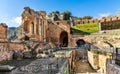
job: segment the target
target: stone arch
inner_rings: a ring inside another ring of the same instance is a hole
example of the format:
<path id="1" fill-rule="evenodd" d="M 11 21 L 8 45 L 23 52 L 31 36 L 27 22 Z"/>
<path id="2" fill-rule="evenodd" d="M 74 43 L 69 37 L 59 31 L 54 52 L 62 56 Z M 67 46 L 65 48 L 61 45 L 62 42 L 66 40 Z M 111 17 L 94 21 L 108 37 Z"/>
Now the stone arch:
<path id="1" fill-rule="evenodd" d="M 68 45 L 68 33 L 66 31 L 62 31 L 60 34 L 60 43 L 62 47 L 67 47 Z"/>
<path id="2" fill-rule="evenodd" d="M 28 26 L 28 22 L 24 22 L 23 29 L 24 27 L 24 31 L 29 32 Z"/>
<path id="3" fill-rule="evenodd" d="M 81 47 L 81 46 L 85 45 L 85 41 L 82 39 L 78 39 L 76 42 L 77 47 Z"/>
<path id="4" fill-rule="evenodd" d="M 30 37 L 26 36 L 24 38 L 25 41 L 29 40 L 29 38 Z"/>

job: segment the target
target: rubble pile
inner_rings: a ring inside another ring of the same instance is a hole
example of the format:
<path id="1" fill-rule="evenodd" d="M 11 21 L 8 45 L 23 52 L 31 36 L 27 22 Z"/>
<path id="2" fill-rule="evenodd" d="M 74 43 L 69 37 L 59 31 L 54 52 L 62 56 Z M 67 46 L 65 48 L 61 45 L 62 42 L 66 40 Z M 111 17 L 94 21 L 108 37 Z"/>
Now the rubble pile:
<path id="1" fill-rule="evenodd" d="M 13 56 L 13 52 L 8 50 L 7 47 L 6 47 L 2 45 L 1 47 L 0 45 L 0 61 L 11 60 L 12 60 Z"/>

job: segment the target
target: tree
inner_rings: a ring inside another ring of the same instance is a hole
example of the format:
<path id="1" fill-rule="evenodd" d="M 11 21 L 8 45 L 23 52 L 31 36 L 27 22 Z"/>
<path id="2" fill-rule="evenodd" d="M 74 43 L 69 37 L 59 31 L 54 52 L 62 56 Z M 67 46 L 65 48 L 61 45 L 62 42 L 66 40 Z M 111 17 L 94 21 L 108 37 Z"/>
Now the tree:
<path id="1" fill-rule="evenodd" d="M 81 17 L 73 16 L 72 16 L 74 20 L 82 20 L 82 18 Z"/>
<path id="2" fill-rule="evenodd" d="M 60 12 L 58 11 L 54 11 L 53 13 L 60 15 Z"/>
<path id="3" fill-rule="evenodd" d="M 71 13 L 72 12 L 66 11 L 62 13 L 63 17 L 63 20 L 70 20 L 71 14 Z"/>
<path id="4" fill-rule="evenodd" d="M 91 16 L 84 16 L 83 19 L 89 19 L 87 20 L 94 18 Z"/>
<path id="5" fill-rule="evenodd" d="M 52 12 L 47 15 L 51 18 L 52 17 L 54 21 L 56 21 L 60 20 L 59 16 L 60 18 L 60 14 L 59 11 L 54 11 Z"/>

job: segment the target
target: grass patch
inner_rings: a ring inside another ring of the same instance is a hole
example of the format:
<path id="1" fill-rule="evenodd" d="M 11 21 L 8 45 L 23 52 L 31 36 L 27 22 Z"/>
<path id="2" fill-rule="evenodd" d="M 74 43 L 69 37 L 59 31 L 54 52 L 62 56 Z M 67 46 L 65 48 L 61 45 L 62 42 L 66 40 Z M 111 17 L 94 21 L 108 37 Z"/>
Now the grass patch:
<path id="1" fill-rule="evenodd" d="M 76 33 L 77 33 L 81 31 L 84 32 L 89 33 L 93 33 L 98 32 L 98 23 L 91 23 L 87 24 L 77 24 L 75 29 L 77 30 L 73 32 Z"/>

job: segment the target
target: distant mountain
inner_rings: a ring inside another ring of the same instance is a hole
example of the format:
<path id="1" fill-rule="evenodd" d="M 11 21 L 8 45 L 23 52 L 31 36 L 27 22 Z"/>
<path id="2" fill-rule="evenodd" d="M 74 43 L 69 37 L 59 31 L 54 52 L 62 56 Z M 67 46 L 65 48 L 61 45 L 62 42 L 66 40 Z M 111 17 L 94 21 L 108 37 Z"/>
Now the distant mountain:
<path id="1" fill-rule="evenodd" d="M 17 27 L 9 27 L 8 29 L 7 36 L 9 40 L 13 40 L 17 39 L 19 35 L 21 30 L 21 26 Z"/>

